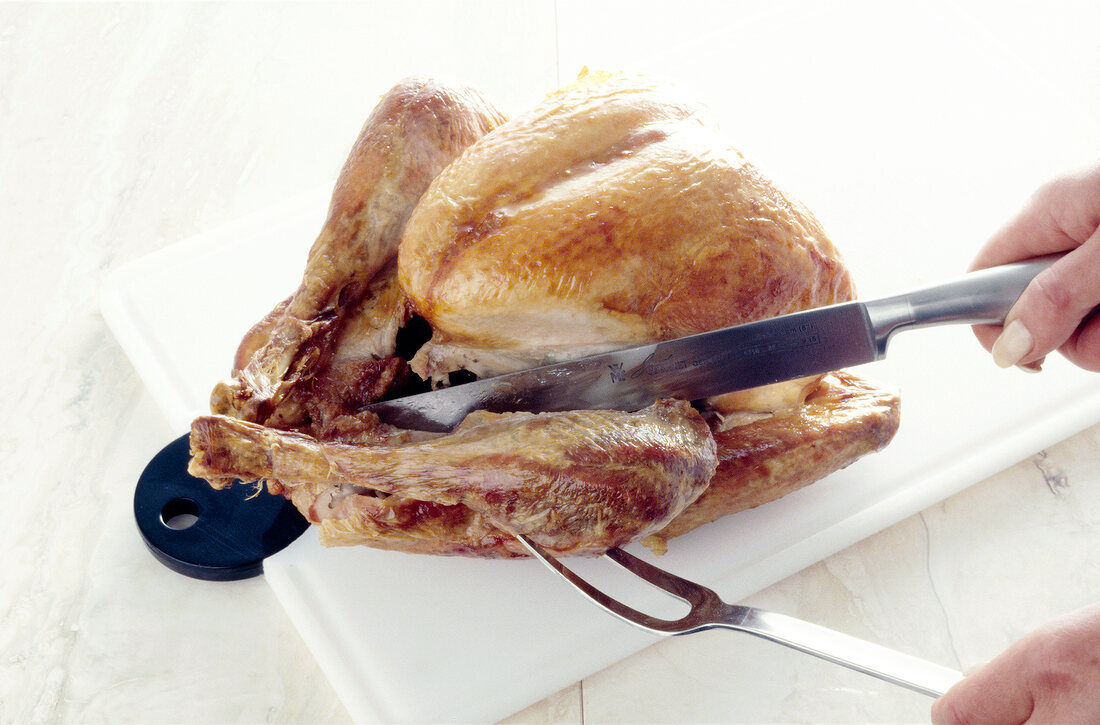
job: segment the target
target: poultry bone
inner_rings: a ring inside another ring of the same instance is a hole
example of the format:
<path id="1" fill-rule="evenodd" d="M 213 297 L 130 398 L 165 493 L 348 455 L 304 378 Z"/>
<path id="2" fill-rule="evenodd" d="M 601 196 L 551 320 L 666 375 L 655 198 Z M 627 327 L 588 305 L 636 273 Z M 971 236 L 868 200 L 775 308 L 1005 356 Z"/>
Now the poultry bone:
<path id="1" fill-rule="evenodd" d="M 311 252 L 300 288 L 244 336 L 229 379 L 214 388 L 211 413 L 192 424 L 190 472 L 221 488 L 237 480 L 265 482 L 269 493 L 287 496 L 318 529 L 325 545 L 361 544 L 406 552 L 506 558 L 526 555 L 513 534 L 527 534 L 558 555 L 593 555 L 636 539 L 663 553 L 670 539 L 727 515 L 775 500 L 889 444 L 899 424 L 897 392 L 843 371 L 693 402 L 662 400 L 645 410 L 494 414 L 475 412 L 448 434 L 403 430 L 385 424 L 363 407 L 375 400 L 627 346 L 662 340 L 855 298 L 853 284 L 840 255 L 813 215 L 726 143 L 703 107 L 683 101 L 670 86 L 650 78 L 584 72 L 576 83 L 553 93 L 528 112 L 509 121 L 477 92 L 423 79 L 406 79 L 385 96 L 367 122 L 337 183 L 329 218 Z"/>

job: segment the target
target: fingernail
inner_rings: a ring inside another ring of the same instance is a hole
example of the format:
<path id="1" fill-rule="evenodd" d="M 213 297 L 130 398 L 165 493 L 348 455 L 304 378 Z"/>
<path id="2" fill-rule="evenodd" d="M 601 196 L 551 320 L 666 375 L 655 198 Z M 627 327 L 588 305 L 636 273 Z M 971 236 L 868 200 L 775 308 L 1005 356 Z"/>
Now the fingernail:
<path id="1" fill-rule="evenodd" d="M 1031 350 L 1034 344 L 1033 337 L 1025 325 L 1018 318 L 1006 326 L 992 347 L 992 355 L 995 363 L 1002 368 L 1007 368 L 1018 364 Z"/>
<path id="2" fill-rule="evenodd" d="M 1027 364 L 1018 364 L 1016 367 L 1024 372 L 1031 373 L 1037 373 L 1042 372 L 1042 366 L 1045 361 L 1045 357 Z"/>

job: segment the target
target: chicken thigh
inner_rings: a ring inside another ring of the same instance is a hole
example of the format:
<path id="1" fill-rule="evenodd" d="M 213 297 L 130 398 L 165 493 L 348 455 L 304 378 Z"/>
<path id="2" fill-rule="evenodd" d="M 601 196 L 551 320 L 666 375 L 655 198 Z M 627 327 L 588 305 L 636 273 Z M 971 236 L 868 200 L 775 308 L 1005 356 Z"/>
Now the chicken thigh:
<path id="1" fill-rule="evenodd" d="M 374 114 L 393 136 L 363 133 L 344 174 L 358 163 L 390 169 L 419 163 L 418 139 L 431 139 L 433 161 L 413 171 L 401 204 L 369 200 L 392 197 L 392 172 L 354 172 L 363 184 L 336 188 L 342 209 L 397 209 L 382 225 L 329 221 L 311 254 L 301 288 L 246 336 L 234 365 L 234 379 L 215 389 L 211 415 L 193 423 L 191 472 L 221 488 L 237 479 L 266 481 L 269 492 L 287 496 L 319 528 L 325 545 L 358 544 L 409 552 L 494 557 L 525 556 L 513 534 L 525 533 L 558 554 L 595 554 L 638 538 L 660 552 L 671 538 L 733 512 L 774 500 L 888 444 L 898 426 L 898 395 L 844 371 L 693 403 L 665 400 L 635 414 L 612 411 L 498 415 L 476 412 L 449 434 L 406 431 L 384 424 L 363 405 L 417 386 L 452 384 L 456 375 L 487 376 L 629 345 L 656 341 L 850 299 L 854 288 L 838 253 L 810 212 L 770 182 L 723 139 L 704 111 L 656 80 L 589 73 L 522 116 L 506 121 L 467 91 L 461 124 L 397 89 L 399 101 L 386 97 Z M 419 123 L 385 123 L 395 107 Z M 452 92 L 434 86 L 427 98 L 452 97 Z M 347 235 L 343 243 L 321 242 L 337 232 Z"/>

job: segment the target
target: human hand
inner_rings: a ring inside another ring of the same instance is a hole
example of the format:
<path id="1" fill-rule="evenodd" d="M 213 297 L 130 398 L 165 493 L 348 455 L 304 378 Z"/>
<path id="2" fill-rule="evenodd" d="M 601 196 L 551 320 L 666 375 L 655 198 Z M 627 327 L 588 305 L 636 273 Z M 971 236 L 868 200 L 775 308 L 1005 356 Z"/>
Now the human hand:
<path id="1" fill-rule="evenodd" d="M 972 263 L 971 269 L 980 269 L 1059 252 L 1069 253 L 1035 278 L 1009 313 L 1003 326 L 979 326 L 974 329 L 980 342 L 993 353 L 994 361 L 1003 368 L 1014 365 L 1037 370 L 1048 353 L 1057 350 L 1073 363 L 1087 370 L 1100 371 L 1100 316 L 1092 313 L 1100 303 L 1100 169 L 1100 165 L 1082 173 L 1060 178 L 1041 187 L 1021 212 L 986 243 Z"/>
<path id="2" fill-rule="evenodd" d="M 1092 605 L 1055 620 L 1024 637 L 988 664 L 969 675 L 933 704 L 931 713 L 933 725 L 1015 725 L 1020 723 L 1069 725 L 1100 722 L 1100 605 Z"/>

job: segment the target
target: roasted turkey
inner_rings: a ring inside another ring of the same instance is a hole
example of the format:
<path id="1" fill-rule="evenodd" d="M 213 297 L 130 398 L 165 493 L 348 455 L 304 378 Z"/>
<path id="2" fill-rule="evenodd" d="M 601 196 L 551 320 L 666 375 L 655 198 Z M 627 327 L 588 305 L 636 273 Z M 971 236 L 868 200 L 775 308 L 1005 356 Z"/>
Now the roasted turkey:
<path id="1" fill-rule="evenodd" d="M 729 514 L 777 499 L 887 445 L 899 425 L 897 393 L 844 371 L 699 401 L 661 400 L 644 410 L 493 414 L 475 411 L 449 434 L 396 429 L 363 408 L 374 400 L 636 344 L 666 339 L 851 299 L 855 291 L 842 259 L 814 217 L 729 146 L 703 108 L 683 100 L 664 83 L 645 77 L 586 73 L 524 115 L 508 120 L 477 91 L 419 78 L 405 80 L 387 94 L 368 119 L 337 182 L 329 216 L 309 255 L 300 288 L 244 336 L 229 379 L 214 388 L 210 414 L 192 424 L 190 471 L 220 488 L 241 481 L 265 481 L 269 493 L 285 495 L 315 524 L 325 545 L 358 544 L 410 552 L 495 557 L 525 556 L 514 534 L 525 534 L 556 554 L 594 555 L 637 539 L 662 552 L 670 538 Z"/>

